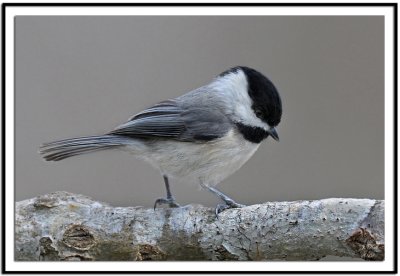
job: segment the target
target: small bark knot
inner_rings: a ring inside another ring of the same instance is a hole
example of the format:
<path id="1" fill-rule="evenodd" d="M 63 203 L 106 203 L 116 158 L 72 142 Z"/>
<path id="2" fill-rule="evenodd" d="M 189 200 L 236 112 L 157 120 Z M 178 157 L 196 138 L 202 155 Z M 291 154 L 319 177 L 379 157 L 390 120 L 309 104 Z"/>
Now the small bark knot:
<path id="1" fill-rule="evenodd" d="M 368 231 L 368 230 L 364 228 L 360 228 L 353 232 L 353 233 L 347 240 L 346 238 L 346 242 L 362 259 L 376 261 L 380 261 L 384 260 L 384 244 L 378 244 L 375 236 Z"/>
<path id="2" fill-rule="evenodd" d="M 43 195 L 45 196 L 41 196 L 37 197 L 37 198 L 33 204 L 34 207 L 38 209 L 43 208 L 52 208 L 58 206 L 58 199 L 49 195 Z"/>
<path id="3" fill-rule="evenodd" d="M 89 228 L 85 226 L 81 225 L 76 225 L 74 224 L 69 226 L 66 230 L 63 235 L 62 242 L 69 247 L 79 250 L 88 250 L 93 246 L 94 246 L 96 242 L 94 237 Z"/>
<path id="4" fill-rule="evenodd" d="M 216 252 L 215 256 L 216 255 L 217 260 L 227 260 L 225 261 L 234 260 L 239 260 L 239 257 L 229 252 L 226 247 L 222 244 L 222 245 L 217 247 L 215 251 Z"/>
<path id="5" fill-rule="evenodd" d="M 164 260 L 166 256 L 166 254 L 157 246 L 152 245 L 148 244 L 140 244 L 138 245 L 137 246 L 137 251 L 136 255 L 134 259 L 136 261 L 148 261 L 153 260 L 157 261 Z"/>
<path id="6" fill-rule="evenodd" d="M 69 255 L 61 258 L 60 260 L 63 261 L 93 261 L 93 258 L 77 254 L 73 255 Z"/>
<path id="7" fill-rule="evenodd" d="M 53 246 L 53 242 L 52 242 L 51 238 L 47 237 L 42 237 L 39 241 L 39 247 L 40 255 L 39 259 L 45 261 L 54 261 L 59 259 L 58 252 Z"/>

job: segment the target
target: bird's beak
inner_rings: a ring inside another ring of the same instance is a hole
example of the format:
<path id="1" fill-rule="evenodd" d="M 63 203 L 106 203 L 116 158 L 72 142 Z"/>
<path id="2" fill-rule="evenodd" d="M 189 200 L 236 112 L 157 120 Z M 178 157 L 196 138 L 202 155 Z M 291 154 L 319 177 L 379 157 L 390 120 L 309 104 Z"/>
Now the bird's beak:
<path id="1" fill-rule="evenodd" d="M 268 132 L 269 134 L 274 140 L 279 141 L 279 137 L 277 132 L 275 128 L 276 127 L 273 127 L 269 128 Z"/>

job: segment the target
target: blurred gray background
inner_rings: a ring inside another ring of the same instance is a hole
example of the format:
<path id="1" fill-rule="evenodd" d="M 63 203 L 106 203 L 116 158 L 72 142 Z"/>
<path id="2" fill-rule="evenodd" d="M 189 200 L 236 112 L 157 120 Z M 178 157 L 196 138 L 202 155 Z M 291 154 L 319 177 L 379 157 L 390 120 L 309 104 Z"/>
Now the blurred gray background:
<path id="1" fill-rule="evenodd" d="M 159 17 L 143 16 L 121 17 L 19 17 L 15 18 L 16 30 L 16 89 L 15 93 L 16 105 L 16 201 L 51 192 L 62 190 L 87 195 L 115 206 L 152 206 L 155 199 L 165 195 L 162 177 L 149 165 L 124 152 L 116 151 L 104 151 L 55 162 L 45 162 L 36 151 L 41 143 L 60 139 L 105 133 L 124 122 L 132 115 L 162 100 L 175 97 L 209 82 L 218 74 L 232 66 L 245 65 L 261 71 L 271 79 L 280 91 L 283 102 L 283 118 L 278 128 L 280 143 L 268 138 L 252 158 L 241 169 L 217 187 L 241 203 L 252 204 L 270 201 L 317 199 L 330 197 L 383 198 L 384 194 L 384 17 L 373 16 L 320 17 L 316 16 L 216 17 Z M 213 206 L 219 201 L 211 194 L 198 189 L 197 184 L 172 181 L 172 191 L 180 204 L 197 203 Z"/>

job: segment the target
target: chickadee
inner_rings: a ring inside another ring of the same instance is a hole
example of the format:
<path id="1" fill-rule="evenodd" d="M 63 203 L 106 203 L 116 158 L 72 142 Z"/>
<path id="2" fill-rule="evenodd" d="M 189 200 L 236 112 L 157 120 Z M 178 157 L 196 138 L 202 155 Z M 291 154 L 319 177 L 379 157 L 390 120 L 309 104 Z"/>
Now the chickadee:
<path id="1" fill-rule="evenodd" d="M 170 177 L 183 178 L 187 180 L 198 181 L 202 187 L 217 195 L 226 204 L 219 204 L 216 209 L 217 214 L 225 209 L 244 207 L 214 187 L 236 171 L 255 153 L 261 142 L 269 136 L 278 141 L 279 138 L 275 127 L 280 123 L 282 112 L 282 104 L 278 91 L 270 80 L 259 72 L 248 67 L 240 66 L 230 69 L 220 74 L 210 83 L 174 99 L 163 101 L 137 114 L 126 122 L 105 135 L 74 138 L 43 144 L 39 151 L 47 161 L 58 161 L 73 156 L 100 150 L 120 148 L 131 152 L 148 162 L 160 171 L 164 179 L 167 197 L 155 200 L 154 209 L 160 204 L 167 204 L 171 207 L 179 207 L 171 193 L 169 182 Z"/>

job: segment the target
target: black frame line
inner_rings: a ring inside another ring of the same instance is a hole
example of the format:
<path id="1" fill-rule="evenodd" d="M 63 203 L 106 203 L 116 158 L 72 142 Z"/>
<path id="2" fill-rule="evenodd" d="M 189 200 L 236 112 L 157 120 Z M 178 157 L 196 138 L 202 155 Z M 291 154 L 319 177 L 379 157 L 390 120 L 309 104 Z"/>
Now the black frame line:
<path id="1" fill-rule="evenodd" d="M 1 209 L 2 221 L 1 225 L 2 253 L 1 261 L 2 263 L 2 273 L 6 272 L 5 271 L 5 248 L 4 244 L 5 238 L 5 183 L 5 63 L 6 65 L 5 58 L 5 6 L 3 3 L 1 12 L 2 22 L 2 80 L 2 116 L 1 114 L 2 122 L 2 139 L 1 137 L 2 145 L 1 144 L 2 152 L 2 179 L 1 196 L 2 200 Z"/>
<path id="2" fill-rule="evenodd" d="M 397 170 L 398 162 L 398 146 L 397 142 L 398 136 L 398 117 L 397 102 L 398 82 L 397 78 L 398 70 L 398 7 L 397 2 L 373 3 L 252 3 L 156 3 L 86 3 L 27 3 L 22 2 L 18 3 L 2 3 L 1 11 L 2 17 L 2 26 L 1 30 L 2 34 L 2 97 L 2 146 L 2 178 L 1 197 L 2 201 L 1 208 L 1 233 L 2 245 L 1 270 L 2 274 L 129 274 L 234 274 L 345 274 L 397 274 L 398 270 L 398 208 L 398 204 L 397 200 L 398 190 L 397 184 L 398 180 L 398 174 Z M 263 7 L 267 6 L 272 7 L 280 6 L 285 7 L 383 7 L 393 7 L 394 65 L 393 71 L 394 75 L 393 105 L 394 109 L 394 204 L 394 265 L 393 270 L 389 271 L 7 271 L 5 265 L 5 243 L 6 239 L 5 232 L 5 161 L 5 120 L 6 64 L 5 60 L 6 54 L 5 46 L 6 30 L 6 7 L 121 7 L 123 6 L 130 7 L 191 7 L 253 7 L 258 6 Z"/>
<path id="3" fill-rule="evenodd" d="M 17 3 L 3 3 L 3 5 L 8 6 L 74 6 L 98 6 L 96 7 L 111 6 L 115 7 L 124 6 L 182 6 L 187 7 L 191 6 L 195 7 L 200 6 L 261 6 L 301 6 L 310 7 L 333 6 L 364 6 L 362 7 L 371 6 L 393 6 L 398 4 L 386 2 L 384 3 L 360 3 L 356 2 L 342 3 L 295 3 L 297 2 L 289 3 L 258 3 L 254 2 L 244 3 L 223 3 L 225 2 L 207 3 L 196 2 L 190 3 L 183 3 L 173 2 L 169 3 L 159 2 L 147 3 L 143 2 L 133 3 L 125 3 L 121 2 L 113 3 L 93 3 L 89 2 L 75 3 L 70 3 L 66 2 L 62 3 L 40 3 L 21 2 Z"/>

